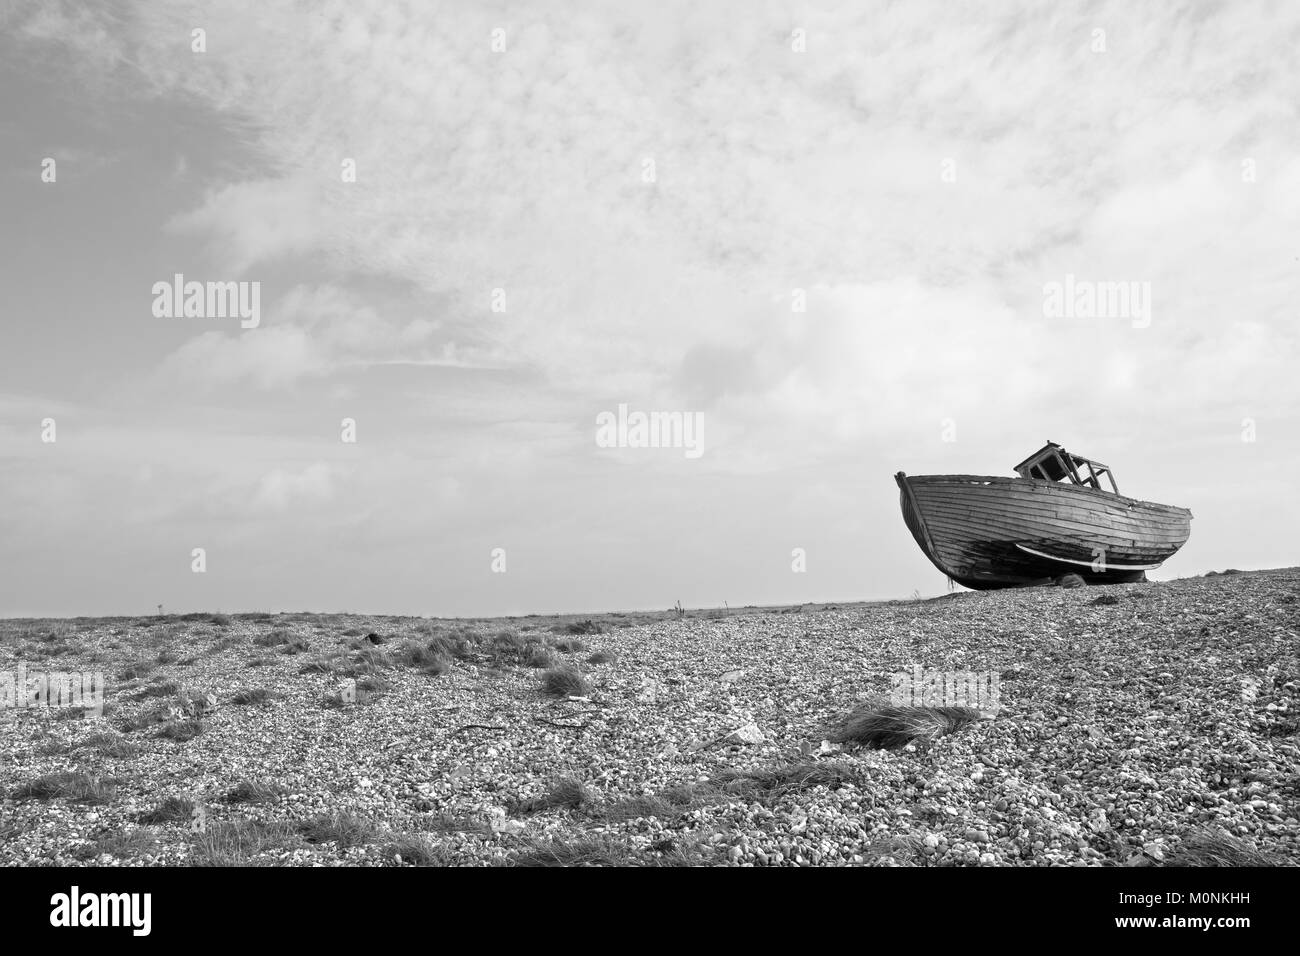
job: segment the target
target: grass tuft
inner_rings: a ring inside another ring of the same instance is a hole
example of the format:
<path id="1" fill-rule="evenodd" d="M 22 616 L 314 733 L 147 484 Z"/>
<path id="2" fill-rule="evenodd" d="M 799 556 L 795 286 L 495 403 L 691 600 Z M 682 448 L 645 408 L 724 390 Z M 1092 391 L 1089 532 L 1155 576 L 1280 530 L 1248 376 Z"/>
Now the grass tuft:
<path id="1" fill-rule="evenodd" d="M 82 742 L 81 746 L 90 748 L 107 757 L 117 759 L 125 759 L 137 756 L 141 753 L 142 749 L 139 745 L 114 734 L 98 733 L 88 737 Z"/>
<path id="2" fill-rule="evenodd" d="M 603 633 L 604 629 L 598 624 L 589 619 L 582 621 L 570 622 L 552 627 L 552 633 L 575 635 L 587 635 Z"/>
<path id="3" fill-rule="evenodd" d="M 316 816 L 300 823 L 297 828 L 299 833 L 309 844 L 335 843 L 342 849 L 374 842 L 379 832 L 369 821 L 350 812 L 336 812 Z"/>
<path id="4" fill-rule="evenodd" d="M 584 676 L 574 667 L 567 665 L 563 665 L 546 670 L 543 675 L 543 688 L 546 693 L 557 697 L 574 696 L 587 696 L 590 692 L 590 687 Z"/>
<path id="5" fill-rule="evenodd" d="M 206 656 L 214 656 L 239 644 L 239 639 L 233 635 L 225 635 L 213 643 L 204 653 Z"/>
<path id="6" fill-rule="evenodd" d="M 791 793 L 809 790 L 821 786 L 834 790 L 860 780 L 859 774 L 848 763 L 833 763 L 803 762 L 766 770 L 726 770 L 714 776 L 709 782 L 723 792 L 739 795 L 751 801 L 774 802 Z"/>
<path id="7" fill-rule="evenodd" d="M 223 802 L 232 804 L 247 803 L 265 803 L 274 801 L 287 792 L 286 788 L 278 784 L 242 780 L 221 798 Z"/>
<path id="8" fill-rule="evenodd" d="M 1230 834 L 1222 828 L 1207 826 L 1191 831 L 1166 858 L 1164 866 L 1195 866 L 1199 867 L 1220 866 L 1238 867 L 1245 866 L 1281 866 L 1284 862 L 1274 855 L 1260 850 L 1250 842 Z"/>
<path id="9" fill-rule="evenodd" d="M 88 804 L 106 804 L 114 797 L 116 786 L 115 782 L 81 772 L 69 771 L 45 775 L 14 788 L 10 795 L 11 800 L 48 800 L 60 798 Z"/>
<path id="10" fill-rule="evenodd" d="M 148 660 L 141 660 L 128 664 L 119 674 L 119 680 L 134 680 L 142 677 L 153 671 L 158 666 L 156 661 Z"/>
<path id="11" fill-rule="evenodd" d="M 183 743 L 191 740 L 202 734 L 206 728 L 202 721 L 196 718 L 172 720 L 164 724 L 157 734 L 158 737 Z"/>
<path id="12" fill-rule="evenodd" d="M 339 652 L 335 651 L 319 655 L 301 666 L 298 673 L 303 674 L 319 673 L 324 674 L 333 674 L 339 671 L 344 665 L 344 656 Z"/>
<path id="13" fill-rule="evenodd" d="M 137 815 L 137 819 L 141 824 L 160 824 L 173 823 L 191 820 L 195 805 L 192 799 L 174 796 L 169 796 L 158 805 L 150 810 L 144 811 Z"/>
<path id="14" fill-rule="evenodd" d="M 362 694 L 369 695 L 387 692 L 393 689 L 394 685 L 391 681 L 379 674 L 371 674 L 357 680 L 356 687 L 359 698 Z"/>
<path id="15" fill-rule="evenodd" d="M 267 703 L 276 698 L 276 694 L 268 689 L 259 687 L 257 688 L 245 688 L 238 691 L 231 697 L 231 703 L 235 705 L 259 705 Z"/>
<path id="16" fill-rule="evenodd" d="M 95 859 L 104 854 L 121 859 L 137 858 L 150 853 L 158 848 L 158 841 L 154 833 L 147 829 L 137 829 L 127 831 L 117 830 L 104 833 L 91 843 L 78 848 L 73 855 L 83 860 Z"/>
<path id="17" fill-rule="evenodd" d="M 249 865 L 251 857 L 267 851 L 286 848 L 297 843 L 297 832 L 291 824 L 280 822 L 262 822 L 246 820 L 211 824 L 195 835 L 189 863 L 195 866 L 232 866 Z"/>
<path id="18" fill-rule="evenodd" d="M 622 841 L 607 835 L 568 840 L 561 838 L 523 838 L 519 849 L 509 854 L 498 865 L 525 867 L 596 867 L 685 866 L 698 865 L 702 859 L 690 855 L 685 849 L 666 848 L 660 853 L 642 853 Z"/>
<path id="19" fill-rule="evenodd" d="M 839 727 L 832 729 L 828 737 L 832 742 L 885 749 L 897 749 L 915 741 L 927 741 L 957 730 L 979 719 L 980 715 L 977 710 L 963 707 L 934 707 L 885 705 L 865 703 L 852 710 Z"/>
<path id="20" fill-rule="evenodd" d="M 447 657 L 425 645 L 413 640 L 407 640 L 397 650 L 394 657 L 399 663 L 433 676 L 441 676 L 449 671 L 451 666 Z"/>
<path id="21" fill-rule="evenodd" d="M 426 645 L 428 650 L 437 655 L 462 660 L 472 659 L 475 655 L 476 642 L 465 635 L 435 635 Z"/>
<path id="22" fill-rule="evenodd" d="M 593 796 L 583 782 L 572 776 L 567 776 L 555 780 L 545 794 L 519 801 L 514 808 L 517 813 L 534 813 L 549 809 L 578 809 L 593 802 Z"/>
<path id="23" fill-rule="evenodd" d="M 268 633 L 259 635 L 253 639 L 254 646 L 265 647 L 279 647 L 292 643 L 293 639 L 288 630 L 281 628 L 274 628 Z"/>
<path id="24" fill-rule="evenodd" d="M 556 662 L 552 654 L 541 644 L 531 644 L 523 655 L 521 663 L 526 667 L 538 669 L 546 669 L 554 666 Z"/>
<path id="25" fill-rule="evenodd" d="M 170 697 L 180 693 L 182 686 L 179 682 L 173 681 L 154 682 L 128 698 L 137 701 L 152 698 Z"/>
<path id="26" fill-rule="evenodd" d="M 396 836 L 382 848 L 384 856 L 390 859 L 400 858 L 400 864 L 421 867 L 451 865 L 451 858 L 449 853 L 441 847 L 435 845 L 425 836 L 418 834 L 402 834 Z"/>
<path id="27" fill-rule="evenodd" d="M 354 677 L 369 674 L 374 674 L 392 664 L 387 653 L 370 645 L 366 645 L 353 655 L 350 675 Z"/>
<path id="28" fill-rule="evenodd" d="M 650 795 L 628 798 L 606 806 L 603 811 L 603 816 L 611 822 L 624 822 L 641 818 L 658 818 L 669 819 L 680 815 L 683 807 L 671 803 L 660 796 Z"/>

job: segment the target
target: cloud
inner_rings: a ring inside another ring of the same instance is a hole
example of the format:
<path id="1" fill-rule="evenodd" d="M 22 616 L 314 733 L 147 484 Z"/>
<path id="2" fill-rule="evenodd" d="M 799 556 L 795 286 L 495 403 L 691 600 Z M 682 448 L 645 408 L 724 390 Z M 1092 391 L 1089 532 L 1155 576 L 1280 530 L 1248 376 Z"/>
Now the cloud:
<path id="1" fill-rule="evenodd" d="M 1294 300 L 1300 166 L 1292 91 L 1300 86 L 1293 12 L 1227 6 L 1154 14 L 1115 1 L 1077 10 L 1014 2 L 992 13 L 927 2 L 885 7 L 677 2 L 619 9 L 593 3 L 276 6 L 217 1 L 190 10 L 139 1 L 96 6 L 30 2 L 7 8 L 0 62 L 61 65 L 50 85 L 104 109 L 104 124 L 128 129 L 120 167 L 152 154 L 137 130 L 165 129 L 193 172 L 141 188 L 131 248 L 78 247 L 36 214 L 29 242 L 66 250 L 65 273 L 263 281 L 263 322 L 256 330 L 196 323 L 121 335 L 122 354 L 80 356 L 51 370 L 50 394 L 95 388 L 98 402 L 61 405 L 58 449 L 31 446 L 36 398 L 0 425 L 22 502 L 48 510 L 21 522 L 28 542 L 57 521 L 71 542 L 86 528 L 156 527 L 157 544 L 186 555 L 197 532 L 243 538 L 254 553 L 343 530 L 386 560 L 394 540 L 421 570 L 435 527 L 455 589 L 496 603 L 529 564 L 512 550 L 510 583 L 458 577 L 491 538 L 529 539 L 572 601 L 676 573 L 714 594 L 745 579 L 739 564 L 677 553 L 714 516 L 747 534 L 740 552 L 788 554 L 796 530 L 855 528 L 838 553 L 840 594 L 871 586 L 906 594 L 893 554 L 862 573 L 863 535 L 906 538 L 893 501 L 861 488 L 865 475 L 907 469 L 1002 470 L 1048 436 L 1131 468 L 1174 502 L 1231 486 L 1243 473 L 1293 473 L 1295 449 L 1278 438 L 1296 414 Z M 595 414 L 617 406 L 703 411 L 707 449 L 699 462 L 598 455 L 591 435 Z M 1154 323 L 1045 318 L 1043 285 L 1066 276 L 1152 283 Z M 127 353 L 161 361 L 161 373 L 136 389 Z M 361 441 L 343 449 L 335 428 L 343 414 L 359 418 Z M 1245 416 L 1259 419 L 1261 442 L 1248 448 L 1235 437 Z M 790 504 L 798 524 L 753 521 Z M 189 52 L 189 29 L 207 29 L 208 53 Z M 807 52 L 790 49 L 793 28 L 807 29 Z M 506 29 L 507 51 L 491 52 L 493 28 Z M 106 312 L 127 307 L 104 282 Z M 1106 29 L 1106 53 L 1090 50 L 1095 28 Z M 76 142 L 61 128 L 31 142 Z M 954 420 L 959 441 L 940 440 L 943 421 Z M 355 183 L 340 176 L 343 160 L 356 161 Z M 534 605 L 563 598 L 532 590 Z"/>
<path id="2" fill-rule="evenodd" d="M 296 259 L 325 261 L 337 271 L 409 281 L 435 304 L 444 339 L 418 362 L 534 366 L 561 388 L 648 393 L 668 388 L 691 349 L 740 342 L 752 334 L 753 293 L 787 297 L 791 288 L 883 287 L 902 280 L 969 295 L 973 309 L 1009 307 L 1028 325 L 1042 284 L 1066 271 L 1128 268 L 1156 275 L 1167 307 L 1178 310 L 1200 272 L 1229 273 L 1192 266 L 1224 251 L 1205 246 L 1206 225 L 1231 220 L 1237 234 L 1227 260 L 1243 293 L 1266 238 L 1295 223 L 1284 202 L 1252 206 L 1236 182 L 1240 154 L 1256 154 L 1271 180 L 1256 190 L 1279 199 L 1296 184 L 1275 98 L 1227 96 L 1224 88 L 1276 89 L 1299 78 L 1276 25 L 1225 9 L 1151 28 L 1120 4 L 1046 15 L 1027 3 L 938 31 L 926 4 L 867 11 L 848 6 L 791 13 L 780 6 L 671 4 L 654 15 L 605 9 L 561 17 L 518 5 L 445 17 L 435 6 L 362 13 L 331 5 L 307 20 L 288 8 L 269 8 L 250 20 L 221 2 L 205 8 L 210 52 L 198 57 L 176 41 L 190 29 L 185 17 L 147 4 L 72 32 L 71 43 L 97 43 L 104 32 L 156 90 L 193 98 L 221 112 L 266 164 L 259 176 L 221 185 L 173 220 L 173 228 L 208 240 L 219 259 L 240 275 Z M 258 382 L 277 377 L 265 346 L 215 346 L 224 367 L 242 353 Z M 822 336 L 784 336 L 791 366 L 818 364 Z M 368 362 L 370 331 L 318 347 L 328 369 L 346 349 Z M 290 340 L 284 375 L 308 374 L 317 356 Z M 825 386 L 783 375 L 776 386 L 791 401 Z M 500 319 L 487 309 L 490 289 L 505 288 L 510 308 Z M 1187 69 L 1152 66 L 1170 45 L 1182 51 Z M 1228 31 L 1247 35 L 1252 57 L 1214 39 Z M 1282 304 L 1275 288 L 1250 308 L 1266 316 Z M 490 30 L 506 28 L 507 52 L 490 52 Z M 807 29 L 808 52 L 792 52 L 790 30 Z M 1096 24 L 1105 24 L 1107 52 L 1090 49 Z M 340 161 L 356 160 L 357 182 L 341 182 Z M 655 162 L 656 181 L 643 181 L 645 159 Z M 36 16 L 40 36 L 59 32 Z"/>
<path id="3" fill-rule="evenodd" d="M 282 257 L 307 255 L 315 252 L 328 237 L 321 231 L 318 212 L 321 195 L 309 183 L 291 178 L 229 184 L 212 191 L 199 207 L 175 216 L 167 227 L 178 234 L 203 236 L 213 245 L 224 272 L 242 276 L 255 266 L 265 266 Z"/>
<path id="4" fill-rule="evenodd" d="M 254 508 L 280 511 L 299 505 L 316 505 L 328 502 L 334 496 L 334 476 L 331 467 L 326 462 L 316 462 L 297 472 L 277 468 L 264 475 L 257 487 L 251 503 Z"/>
<path id="5" fill-rule="evenodd" d="M 265 390 L 290 386 L 304 379 L 321 378 L 343 370 L 398 363 L 450 367 L 475 367 L 473 348 L 466 349 L 472 357 L 462 358 L 455 343 L 439 339 L 440 321 L 410 315 L 411 303 L 380 300 L 381 307 L 342 287 L 328 284 L 316 286 L 297 285 L 263 308 L 262 321 L 256 328 L 201 332 L 171 353 L 165 360 L 162 372 L 163 381 L 215 387 L 247 382 Z"/>
<path id="6" fill-rule="evenodd" d="M 210 386 L 232 385 L 247 380 L 264 389 L 289 384 L 305 376 L 319 375 L 328 368 L 325 356 L 319 346 L 301 327 L 289 327 L 259 329 L 256 334 L 245 335 L 213 331 L 203 332 L 180 347 L 168 359 L 163 372 L 170 379 L 193 386 L 201 383 Z"/>

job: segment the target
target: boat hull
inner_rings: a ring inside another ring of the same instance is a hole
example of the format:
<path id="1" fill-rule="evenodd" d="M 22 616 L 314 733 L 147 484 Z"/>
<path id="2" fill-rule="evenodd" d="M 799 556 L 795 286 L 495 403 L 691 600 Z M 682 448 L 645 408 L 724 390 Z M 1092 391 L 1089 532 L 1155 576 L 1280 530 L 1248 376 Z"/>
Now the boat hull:
<path id="1" fill-rule="evenodd" d="M 1041 584 L 1067 573 L 1076 573 L 1089 583 L 1120 583 L 1144 580 L 1145 571 L 1157 567 L 1180 549 L 1190 535 L 1191 511 L 1183 508 L 1129 498 L 1109 492 L 1054 481 L 996 476 L 907 476 L 901 472 L 896 475 L 905 522 L 924 553 L 939 570 L 963 586 L 977 590 Z"/>

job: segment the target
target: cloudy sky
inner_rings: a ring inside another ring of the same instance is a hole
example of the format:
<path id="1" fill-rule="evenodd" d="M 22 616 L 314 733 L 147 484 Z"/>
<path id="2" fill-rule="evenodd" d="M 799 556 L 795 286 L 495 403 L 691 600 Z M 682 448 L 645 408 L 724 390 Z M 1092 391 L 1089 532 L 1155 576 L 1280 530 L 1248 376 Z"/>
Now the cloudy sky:
<path id="1" fill-rule="evenodd" d="M 942 593 L 947 583 L 917 549 L 901 520 L 892 472 L 1003 474 L 1048 438 L 1113 465 L 1124 493 L 1192 508 L 1190 543 L 1154 577 L 1296 564 L 1300 236 L 1300 10 L 1293 4 L 698 3 L 83 3 L 0 2 L 0 616 L 297 608 L 453 615 L 862 599 Z M 620 406 L 700 415 L 704 451 L 599 447 L 595 420 Z M 156 315 L 154 285 L 180 273 L 188 281 L 259 282 L 261 320 Z M 1150 289 L 1146 317 L 1048 315 L 1045 289 L 1070 277 Z"/>

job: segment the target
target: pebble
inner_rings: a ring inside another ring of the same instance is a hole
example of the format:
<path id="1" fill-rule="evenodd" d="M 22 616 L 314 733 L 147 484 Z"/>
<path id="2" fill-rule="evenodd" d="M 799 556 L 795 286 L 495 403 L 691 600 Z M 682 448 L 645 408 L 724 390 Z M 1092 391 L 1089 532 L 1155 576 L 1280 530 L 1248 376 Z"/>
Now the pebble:
<path id="1" fill-rule="evenodd" d="M 319 707 L 320 681 L 297 675 L 303 659 L 277 655 L 263 671 L 243 669 L 254 627 L 243 623 L 244 645 L 167 674 L 214 693 L 221 703 L 205 735 L 167 750 L 169 761 L 115 759 L 112 770 L 125 779 L 115 800 L 92 810 L 63 801 L 5 803 L 2 816 L 18 822 L 18 836 L 0 836 L 0 864 L 74 862 L 69 853 L 107 829 L 128 829 L 163 793 L 195 792 L 221 813 L 218 797 L 239 779 L 283 780 L 291 792 L 277 803 L 238 809 L 271 820 L 347 809 L 401 827 L 441 813 L 472 820 L 540 792 L 559 774 L 584 778 L 596 803 L 584 810 L 552 809 L 522 817 L 502 814 L 498 834 L 439 833 L 459 864 L 489 863 L 517 852 L 506 825 L 546 838 L 573 839 L 594 833 L 629 842 L 639 854 L 661 839 L 685 850 L 705 842 L 712 862 L 744 865 L 935 864 L 1105 865 L 1124 861 L 1137 847 L 1148 861 L 1174 860 L 1188 828 L 1211 822 L 1293 862 L 1300 860 L 1300 824 L 1291 808 L 1294 760 L 1287 737 L 1267 733 L 1292 707 L 1298 688 L 1281 686 L 1291 646 L 1270 641 L 1280 595 L 1297 591 L 1300 575 L 1287 571 L 1235 576 L 1210 585 L 1197 579 L 1114 588 L 1120 604 L 1091 607 L 1088 589 L 969 593 L 929 605 L 872 605 L 788 615 L 760 612 L 705 619 L 660 620 L 592 636 L 593 649 L 618 649 L 619 662 L 601 668 L 586 702 L 553 703 L 540 695 L 531 669 L 481 670 L 476 678 L 462 662 L 437 680 L 393 668 L 394 689 L 346 712 Z M 1006 705 L 997 717 L 901 751 L 860 751 L 821 741 L 827 722 L 923 649 L 935 666 L 997 666 Z M 849 767 L 862 778 L 843 788 L 814 787 L 775 796 L 730 795 L 682 812 L 610 823 L 598 806 L 688 783 L 707 784 L 723 771 L 768 770 L 795 761 Z M 276 851 L 276 857 L 297 865 L 393 865 L 398 856 L 376 845 L 347 850 L 317 846 Z M 0 742 L 0 757 L 20 780 L 63 769 L 63 757 L 41 754 L 22 736 Z M 273 707 L 246 708 L 224 704 L 250 673 L 287 695 Z M 157 828 L 160 845 L 150 858 L 161 866 L 186 862 L 191 840 L 186 825 Z M 761 729 L 752 742 L 684 752 L 685 740 L 712 741 L 750 725 Z M 585 727 L 553 728 L 533 718 L 590 707 Z M 338 621 L 326 617 L 320 633 L 304 629 L 314 653 L 337 645 Z M 647 679 L 663 686 L 653 705 L 637 697 Z M 382 629 L 396 635 L 419 622 L 385 619 Z M 1255 701 L 1242 702 L 1241 677 L 1257 681 Z M 17 643 L 0 641 L 0 671 L 8 664 Z M 745 676 L 720 688 L 714 675 L 742 670 Z M 452 731 L 473 724 L 504 725 L 507 730 Z M 1260 618 L 1256 624 L 1231 615 L 1247 606 Z M 75 747 L 82 728 L 59 728 Z M 1085 620 L 1093 637 L 1075 641 Z"/>

